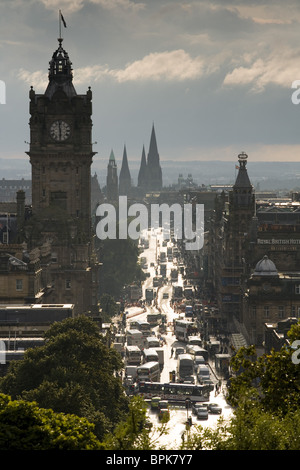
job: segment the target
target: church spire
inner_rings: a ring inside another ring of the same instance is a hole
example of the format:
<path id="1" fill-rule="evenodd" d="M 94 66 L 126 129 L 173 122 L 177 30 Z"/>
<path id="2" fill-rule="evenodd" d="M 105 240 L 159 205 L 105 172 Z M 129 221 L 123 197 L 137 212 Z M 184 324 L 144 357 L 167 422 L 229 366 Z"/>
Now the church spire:
<path id="1" fill-rule="evenodd" d="M 147 161 L 148 183 L 149 190 L 162 190 L 162 171 L 160 165 L 160 159 L 157 147 L 156 137 L 155 132 L 154 125 L 153 123 L 148 156 Z"/>
<path id="2" fill-rule="evenodd" d="M 154 124 L 153 123 L 151 135 L 150 142 L 148 157 L 148 164 L 155 164 L 159 162 L 159 156 L 157 147 L 156 136 L 154 126 Z"/>
<path id="3" fill-rule="evenodd" d="M 121 169 L 119 177 L 119 195 L 128 195 L 131 187 L 131 177 L 129 169 L 127 155 L 126 146 L 124 146 L 123 157 Z"/>
<path id="4" fill-rule="evenodd" d="M 147 167 L 145 149 L 143 145 L 142 157 L 141 159 L 141 163 L 138 176 L 138 187 L 141 187 L 145 189 L 147 185 Z"/>

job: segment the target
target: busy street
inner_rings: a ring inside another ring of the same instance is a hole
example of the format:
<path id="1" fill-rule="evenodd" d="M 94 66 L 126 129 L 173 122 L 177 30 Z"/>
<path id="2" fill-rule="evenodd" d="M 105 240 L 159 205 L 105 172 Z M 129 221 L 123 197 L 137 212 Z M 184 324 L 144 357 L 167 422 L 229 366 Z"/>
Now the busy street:
<path id="1" fill-rule="evenodd" d="M 119 348 L 124 360 L 123 382 L 127 395 L 141 395 L 147 403 L 147 413 L 154 438 L 158 439 L 158 445 L 167 449 L 178 449 L 188 433 L 192 433 L 198 425 L 205 426 L 214 426 L 220 417 L 229 417 L 232 409 L 226 402 L 226 386 L 229 373 L 229 354 L 225 336 L 211 336 L 208 331 L 203 329 L 203 309 L 199 308 L 199 299 L 195 299 L 195 286 L 187 284 L 184 274 L 184 268 L 181 255 L 174 240 L 165 240 L 161 229 L 151 230 L 145 233 L 140 242 L 140 261 L 147 277 L 142 286 L 142 292 L 132 293 L 132 297 L 142 297 L 129 300 L 121 317 L 117 319 L 118 333 L 115 338 L 115 346 Z M 166 422 L 168 432 L 160 435 L 161 424 Z"/>

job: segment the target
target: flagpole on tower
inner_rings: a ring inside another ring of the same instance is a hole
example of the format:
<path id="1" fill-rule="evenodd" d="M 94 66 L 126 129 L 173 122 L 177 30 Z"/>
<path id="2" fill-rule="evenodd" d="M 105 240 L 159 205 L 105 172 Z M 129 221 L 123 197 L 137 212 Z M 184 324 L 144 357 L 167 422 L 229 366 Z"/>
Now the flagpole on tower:
<path id="1" fill-rule="evenodd" d="M 59 10 L 59 39 L 61 39 L 61 10 Z"/>
<path id="2" fill-rule="evenodd" d="M 59 10 L 59 38 L 62 42 L 61 26 L 62 21 L 64 26 L 66 29 L 66 23 L 63 16 L 61 12 L 61 10 Z"/>

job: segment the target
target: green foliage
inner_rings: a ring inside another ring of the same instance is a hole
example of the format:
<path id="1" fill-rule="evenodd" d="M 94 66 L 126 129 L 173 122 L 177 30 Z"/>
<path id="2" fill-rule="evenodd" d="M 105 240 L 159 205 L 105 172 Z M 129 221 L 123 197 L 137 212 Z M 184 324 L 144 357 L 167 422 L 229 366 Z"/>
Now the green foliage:
<path id="1" fill-rule="evenodd" d="M 259 406 L 253 406 L 251 409 L 240 407 L 233 420 L 230 428 L 231 436 L 226 443 L 225 449 L 234 450 L 299 450 L 300 446 L 300 410 L 289 411 L 284 416 L 279 413 L 272 413 L 265 410 Z"/>
<path id="2" fill-rule="evenodd" d="M 147 422 L 146 415 L 146 405 L 141 397 L 136 396 L 132 398 L 129 407 L 129 411 L 127 419 L 119 423 L 113 434 L 106 435 L 102 443 L 102 448 L 106 450 L 149 450 L 154 448 L 151 444 L 151 440 L 149 430 L 146 426 Z"/>
<path id="3" fill-rule="evenodd" d="M 17 401 L 12 401 L 10 397 L 0 393 L 0 450 L 94 450 L 99 449 L 100 444 L 93 432 L 94 426 L 85 419 L 72 415 L 65 415 L 61 413 L 54 413 L 52 410 L 39 408 L 36 403 L 30 403 L 21 400 Z"/>
<path id="4" fill-rule="evenodd" d="M 293 348 L 286 346 L 277 351 L 257 357 L 255 347 L 251 346 L 247 348 L 240 348 L 231 361 L 231 367 L 236 373 L 236 377 L 232 378 L 227 399 L 234 409 L 234 416 L 226 422 L 223 417 L 218 421 L 218 425 L 213 429 L 196 426 L 181 448 L 193 450 L 199 449 L 222 450 L 300 450 L 300 365 L 292 363 Z M 299 323 L 292 327 L 288 335 L 291 343 L 300 338 L 300 328 Z"/>
<path id="5" fill-rule="evenodd" d="M 228 423 L 226 423 L 223 417 L 220 417 L 217 424 L 214 428 L 207 427 L 203 427 L 200 425 L 195 425 L 187 432 L 185 432 L 185 438 L 182 442 L 180 450 L 225 450 L 227 444 L 227 440 L 230 435 L 228 427 Z"/>
<path id="6" fill-rule="evenodd" d="M 234 407 L 246 402 L 254 401 L 260 404 L 264 410 L 273 413 L 286 413 L 300 408 L 300 365 L 294 364 L 292 360 L 292 349 L 284 347 L 279 351 L 273 351 L 269 354 L 265 354 L 255 359 L 255 348 L 252 346 L 248 348 L 241 348 L 231 361 L 231 367 L 236 371 L 243 371 L 231 380 L 231 385 L 229 389 L 228 398 L 229 403 Z"/>
<path id="7" fill-rule="evenodd" d="M 36 401 L 42 408 L 50 408 L 57 412 L 71 413 L 88 419 L 95 424 L 95 433 L 100 438 L 107 432 L 111 431 L 119 420 L 123 419 L 128 409 L 128 400 L 124 393 L 122 383 L 115 375 L 122 367 L 122 360 L 115 350 L 106 346 L 101 338 L 98 326 L 89 318 L 84 316 L 74 319 L 69 319 L 54 324 L 45 335 L 46 341 L 44 346 L 31 349 L 26 351 L 24 360 L 12 363 L 6 376 L 0 380 L 0 391 L 10 395 L 15 399 L 20 398 L 30 401 Z"/>
<path id="8" fill-rule="evenodd" d="M 168 433 L 167 425 L 162 421 L 158 427 L 154 427 L 150 422 L 147 416 L 147 405 L 143 398 L 139 396 L 131 397 L 127 419 L 119 423 L 113 433 L 106 435 L 101 445 L 101 450 L 121 450 L 125 451 L 132 450 L 152 450 L 157 448 L 161 436 Z"/>
<path id="9" fill-rule="evenodd" d="M 226 422 L 224 418 L 220 418 L 215 428 L 204 428 L 201 426 L 195 426 L 193 433 L 188 434 L 188 439 L 182 444 L 181 449 L 198 450 L 295 450 L 299 450 L 300 446 L 300 410 L 288 413 L 283 417 L 279 417 L 260 408 L 256 403 L 252 406 L 245 409 L 242 405 L 236 410 L 233 418 Z"/>

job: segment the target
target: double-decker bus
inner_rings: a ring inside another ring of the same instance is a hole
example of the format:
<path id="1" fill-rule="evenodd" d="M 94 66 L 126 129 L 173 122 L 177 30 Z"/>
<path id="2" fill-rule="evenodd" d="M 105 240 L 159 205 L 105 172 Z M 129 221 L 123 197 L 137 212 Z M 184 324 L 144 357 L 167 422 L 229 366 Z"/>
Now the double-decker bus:
<path id="1" fill-rule="evenodd" d="M 142 381 L 149 382 L 147 381 L 159 382 L 160 380 L 160 374 L 161 372 L 159 362 L 153 361 L 152 361 L 142 365 L 137 368 L 137 379 L 138 381 Z"/>
<path id="2" fill-rule="evenodd" d="M 126 363 L 129 365 L 139 365 L 141 364 L 142 352 L 138 346 L 136 345 L 127 345 L 125 351 Z"/>
<path id="3" fill-rule="evenodd" d="M 193 333 L 197 331 L 197 328 L 195 323 L 189 320 L 181 319 L 175 319 L 174 322 L 174 333 L 177 339 L 177 340 L 186 342 L 188 341 L 188 337 L 192 335 Z"/>
<path id="4" fill-rule="evenodd" d="M 142 332 L 136 329 L 130 329 L 126 331 L 126 337 L 127 345 L 132 346 L 137 346 L 142 347 L 143 343 L 143 336 Z"/>
<path id="5" fill-rule="evenodd" d="M 136 326 L 138 330 L 142 332 L 143 335 L 147 335 L 147 337 L 150 333 L 151 327 L 148 321 L 138 320 L 136 320 Z"/>
<path id="6" fill-rule="evenodd" d="M 154 312 L 156 313 L 149 313 L 147 316 L 147 321 L 150 325 L 150 327 L 156 326 L 158 325 L 161 318 L 161 314 L 158 312 L 159 313 Z"/>
<path id="7" fill-rule="evenodd" d="M 160 343 L 159 339 L 155 336 L 148 336 L 145 341 L 146 346 L 145 347 L 149 348 L 153 348 L 160 347 Z"/>
<path id="8" fill-rule="evenodd" d="M 144 363 L 151 362 L 159 362 L 159 357 L 157 351 L 153 348 L 145 348 L 142 353 Z"/>
<path id="9" fill-rule="evenodd" d="M 179 381 L 183 381 L 193 376 L 194 372 L 194 362 L 193 357 L 189 354 L 179 354 L 177 360 L 177 376 Z"/>
<path id="10" fill-rule="evenodd" d="M 184 404 L 188 398 L 191 402 L 202 402 L 209 401 L 210 393 L 209 386 L 205 385 L 186 384 L 174 383 L 145 382 L 140 382 L 138 386 L 138 393 L 146 399 L 150 399 L 153 397 L 158 396 L 162 399 L 166 399 L 170 402 Z"/>

